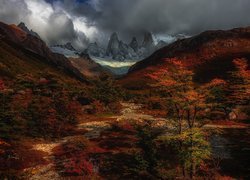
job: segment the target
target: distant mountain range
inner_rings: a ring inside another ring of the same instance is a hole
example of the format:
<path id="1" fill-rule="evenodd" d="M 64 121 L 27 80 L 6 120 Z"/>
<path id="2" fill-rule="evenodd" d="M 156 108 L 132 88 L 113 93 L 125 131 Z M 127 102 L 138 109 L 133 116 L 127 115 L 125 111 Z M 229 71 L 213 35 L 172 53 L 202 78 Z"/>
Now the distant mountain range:
<path id="1" fill-rule="evenodd" d="M 123 41 L 119 39 L 117 33 L 113 33 L 110 38 L 106 49 L 102 47 L 96 43 L 90 43 L 87 49 L 82 52 L 77 51 L 69 42 L 65 44 L 59 45 L 55 45 L 50 47 L 51 51 L 55 53 L 62 54 L 69 58 L 79 58 L 81 54 L 87 55 L 94 61 L 102 66 L 109 71 L 116 75 L 122 75 L 127 73 L 130 66 L 139 61 L 144 59 L 152 54 L 156 51 L 166 46 L 171 42 L 176 40 L 185 38 L 187 36 L 181 35 L 169 38 L 171 39 L 167 41 L 159 40 L 156 44 L 156 40 L 153 37 L 152 33 L 148 33 L 150 32 L 144 34 L 143 42 L 140 44 L 135 36 L 134 36 L 129 44 L 124 43 Z"/>
<path id="2" fill-rule="evenodd" d="M 155 43 L 152 33 L 148 32 L 144 34 L 144 38 L 141 44 L 138 41 L 136 37 L 133 37 L 130 43 L 128 44 L 124 43 L 123 41 L 119 39 L 118 35 L 114 32 L 111 36 L 108 43 L 107 48 L 100 47 L 96 42 L 94 43 L 89 44 L 88 48 L 85 50 L 85 54 L 86 53 L 93 57 L 104 58 L 120 61 L 138 61 L 143 59 L 149 56 L 157 50 L 169 44 L 171 42 L 166 42 L 162 40 L 158 41 L 160 42 Z M 185 36 L 177 36 L 173 38 L 173 41 L 178 39 L 185 38 Z"/>

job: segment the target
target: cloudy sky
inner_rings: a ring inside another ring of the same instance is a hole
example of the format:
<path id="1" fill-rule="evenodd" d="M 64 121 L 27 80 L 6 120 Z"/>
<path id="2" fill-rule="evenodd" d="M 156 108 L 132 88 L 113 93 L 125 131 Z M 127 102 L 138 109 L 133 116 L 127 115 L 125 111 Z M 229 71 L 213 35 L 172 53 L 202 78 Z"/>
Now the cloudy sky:
<path id="1" fill-rule="evenodd" d="M 49 45 L 71 42 L 77 47 L 81 49 L 85 48 L 89 42 L 98 41 L 100 44 L 106 42 L 112 32 L 118 32 L 119 36 L 125 41 L 129 41 L 132 36 L 136 36 L 141 39 L 143 32 L 149 31 L 159 36 L 163 36 L 168 34 L 173 35 L 181 33 L 189 35 L 193 35 L 209 29 L 228 29 L 243 26 L 250 26 L 250 0 L 0 0 L 0 21 L 11 24 L 17 24 L 22 21 L 30 28 L 37 32 Z"/>

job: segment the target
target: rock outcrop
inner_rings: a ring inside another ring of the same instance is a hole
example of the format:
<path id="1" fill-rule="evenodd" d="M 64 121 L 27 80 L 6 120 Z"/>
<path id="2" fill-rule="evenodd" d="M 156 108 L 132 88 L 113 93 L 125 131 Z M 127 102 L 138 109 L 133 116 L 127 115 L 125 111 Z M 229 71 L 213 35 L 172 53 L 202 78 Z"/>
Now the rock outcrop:
<path id="1" fill-rule="evenodd" d="M 129 45 L 134 51 L 134 52 L 138 52 L 139 46 L 138 42 L 136 38 L 137 37 L 133 37 L 132 40 Z"/>
<path id="2" fill-rule="evenodd" d="M 28 34 L 32 35 L 40 39 L 41 39 L 39 35 L 37 35 L 39 34 L 33 31 L 34 30 L 29 30 L 25 24 L 26 23 L 21 22 L 18 26 L 18 27 Z"/>
<path id="3" fill-rule="evenodd" d="M 105 57 L 105 50 L 98 45 L 96 41 L 95 43 L 90 43 L 88 47 L 85 51 L 85 53 L 89 54 L 90 56 L 101 57 Z"/>
<path id="4" fill-rule="evenodd" d="M 55 45 L 50 47 L 51 51 L 55 53 L 61 54 L 67 57 L 75 57 L 75 58 L 79 57 L 79 52 L 74 48 L 70 42 L 67 43 L 62 45 Z"/>

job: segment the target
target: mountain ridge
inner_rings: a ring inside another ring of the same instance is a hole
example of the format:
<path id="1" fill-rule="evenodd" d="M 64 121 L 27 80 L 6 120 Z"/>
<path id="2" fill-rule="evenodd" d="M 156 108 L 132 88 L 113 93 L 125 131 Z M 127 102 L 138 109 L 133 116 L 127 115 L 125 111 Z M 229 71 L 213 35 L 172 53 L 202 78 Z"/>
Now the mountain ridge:
<path id="1" fill-rule="evenodd" d="M 147 87 L 150 80 L 146 77 L 148 73 L 156 71 L 160 68 L 164 67 L 168 67 L 167 59 L 177 59 L 183 62 L 184 65 L 195 73 L 194 80 L 201 83 L 203 82 L 207 82 L 213 78 L 227 78 L 228 72 L 232 71 L 234 67 L 232 63 L 233 59 L 238 58 L 243 58 L 247 59 L 249 65 L 250 53 L 250 27 L 246 27 L 244 28 L 237 28 L 230 30 L 222 30 L 206 31 L 196 36 L 180 40 L 160 49 L 147 58 L 133 65 L 129 70 L 128 74 L 121 79 L 121 83 L 128 87 L 137 89 L 141 87 Z"/>
<path id="2" fill-rule="evenodd" d="M 50 49 L 47 46 L 45 42 L 44 42 L 39 38 L 33 35 L 27 33 L 17 26 L 15 25 L 8 25 L 4 23 L 0 22 L 0 28 L 1 40 L 2 40 L 10 44 L 17 46 L 21 49 L 25 51 L 29 51 L 39 56 L 41 60 L 54 65 L 58 68 L 63 70 L 71 74 L 77 78 L 82 81 L 86 81 L 86 76 L 85 78 L 78 69 L 74 67 L 71 63 L 67 58 L 60 54 L 52 53 Z"/>

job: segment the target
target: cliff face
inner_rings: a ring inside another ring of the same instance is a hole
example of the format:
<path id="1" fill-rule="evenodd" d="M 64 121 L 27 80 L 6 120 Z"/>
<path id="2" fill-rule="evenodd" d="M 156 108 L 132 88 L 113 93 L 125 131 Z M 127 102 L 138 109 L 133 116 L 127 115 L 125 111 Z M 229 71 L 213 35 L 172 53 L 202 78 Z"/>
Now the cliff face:
<path id="1" fill-rule="evenodd" d="M 153 37 L 151 33 L 147 32 L 148 33 L 145 33 L 143 41 L 141 45 L 140 45 L 135 37 L 134 36 L 129 44 L 124 43 L 121 39 L 120 41 L 117 33 L 113 33 L 110 38 L 106 52 L 106 56 L 118 61 L 134 60 L 138 60 L 137 61 L 146 57 L 147 57 L 155 51 L 158 46 L 155 45 L 153 39 Z"/>

